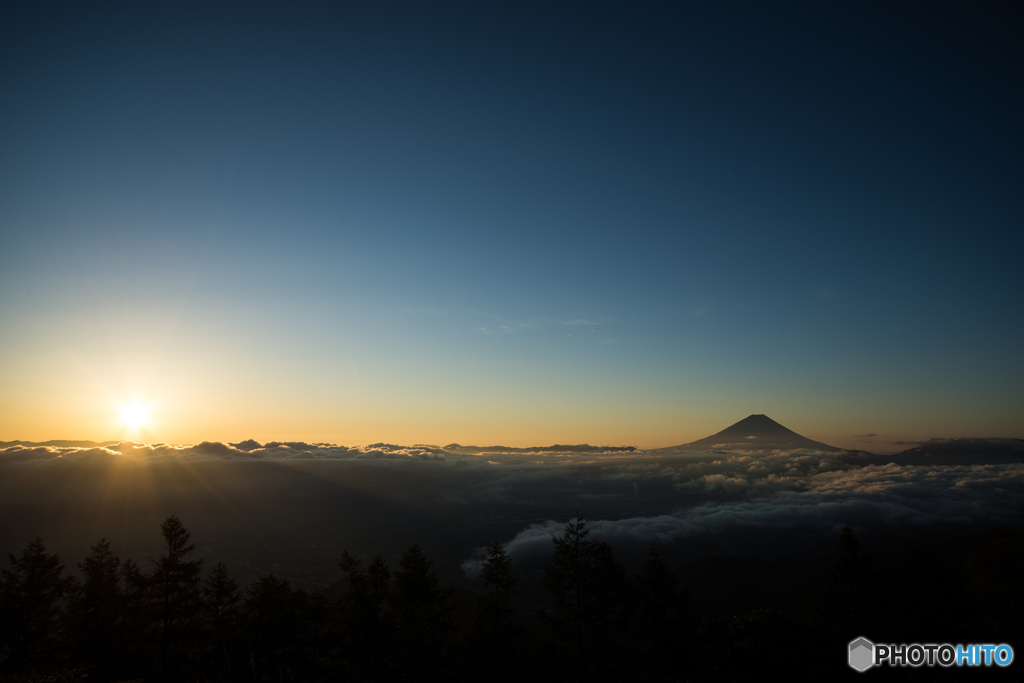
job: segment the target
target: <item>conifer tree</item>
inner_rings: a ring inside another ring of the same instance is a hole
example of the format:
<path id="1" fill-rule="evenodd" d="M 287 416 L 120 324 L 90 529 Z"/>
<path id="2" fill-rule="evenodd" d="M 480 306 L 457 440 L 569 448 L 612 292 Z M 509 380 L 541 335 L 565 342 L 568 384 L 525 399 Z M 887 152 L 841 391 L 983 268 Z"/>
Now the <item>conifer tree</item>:
<path id="1" fill-rule="evenodd" d="M 383 620 L 385 608 L 392 596 L 392 580 L 393 574 L 383 556 L 378 553 L 371 561 L 367 569 L 366 576 L 367 595 L 368 595 L 375 619 Z"/>
<path id="2" fill-rule="evenodd" d="M 121 602 L 120 559 L 113 553 L 109 541 L 102 539 L 92 546 L 90 554 L 79 563 L 78 567 L 83 577 L 80 588 L 74 592 L 69 602 L 70 619 L 73 631 L 72 638 L 76 661 L 92 663 L 98 665 L 100 673 L 110 669 L 114 662 L 118 639 L 118 625 L 121 618 Z"/>
<path id="3" fill-rule="evenodd" d="M 1024 637 L 1024 588 L 1021 578 L 1024 573 L 1024 530 L 1008 528 L 1004 525 L 991 529 L 989 536 L 984 542 L 972 546 L 966 561 L 966 583 L 970 595 L 973 615 L 977 621 L 973 632 L 985 632 L 991 640 L 1002 639 L 1006 642 L 1020 642 L 1011 639 Z"/>
<path id="4" fill-rule="evenodd" d="M 326 672 L 330 671 L 332 655 L 336 649 L 337 624 L 332 606 L 324 594 L 318 591 L 304 593 L 305 598 L 299 601 L 300 615 L 299 614 L 301 658 L 303 673 L 307 680 L 318 681 L 323 680 Z"/>
<path id="5" fill-rule="evenodd" d="M 441 586 L 432 562 L 422 551 L 418 544 L 413 544 L 404 552 L 399 568 L 393 575 L 392 613 L 394 626 L 399 644 L 399 666 L 403 675 L 409 680 L 422 680 L 429 676 L 435 676 L 446 666 L 450 639 L 455 629 L 453 607 L 450 603 L 452 591 Z"/>
<path id="6" fill-rule="evenodd" d="M 212 637 L 214 661 L 219 662 L 218 668 L 223 667 L 226 678 L 231 679 L 231 652 L 234 648 L 240 596 L 238 583 L 229 575 L 227 567 L 223 562 L 217 562 L 203 585 L 203 602 Z"/>
<path id="7" fill-rule="evenodd" d="M 611 631 L 621 626 L 630 608 L 629 584 L 628 575 L 623 565 L 616 560 L 612 546 L 605 541 L 594 541 L 590 549 L 590 569 L 591 575 L 589 583 L 592 594 L 593 612 L 592 616 L 595 629 L 599 638 L 605 642 L 611 636 Z"/>
<path id="8" fill-rule="evenodd" d="M 62 575 L 64 567 L 58 555 L 47 553 L 42 540 L 37 538 L 26 547 L 19 558 L 9 554 L 10 569 L 0 571 L 0 626 L 3 644 L 8 651 L 7 668 L 25 668 L 41 663 L 53 663 L 63 627 L 63 599 L 73 583 Z"/>
<path id="9" fill-rule="evenodd" d="M 469 657 L 467 663 L 471 671 L 488 670 L 488 679 L 496 681 L 519 681 L 530 677 L 530 672 L 524 669 L 522 654 L 525 631 L 512 621 L 512 602 L 518 582 L 518 577 L 512 567 L 512 558 L 499 541 L 495 541 L 487 548 L 487 556 L 483 564 L 482 578 L 488 590 L 487 596 L 479 601 L 479 606 L 473 628 L 467 636 L 466 641 Z"/>
<path id="10" fill-rule="evenodd" d="M 306 596 L 299 591 L 294 591 L 286 579 L 270 574 L 261 577 L 250 586 L 245 595 L 244 612 L 248 644 L 248 660 L 252 675 L 257 680 L 284 680 L 290 678 L 299 630 L 300 607 Z"/>
<path id="11" fill-rule="evenodd" d="M 588 539 L 589 531 L 583 518 L 577 513 L 577 517 L 567 523 L 561 537 L 552 536 L 554 551 L 544 570 L 544 587 L 552 595 L 554 602 L 552 612 L 540 615 L 553 640 L 567 654 L 562 663 L 570 668 L 562 676 L 575 680 L 616 675 L 609 665 L 614 660 L 623 618 L 628 604 L 628 581 L 624 567 L 616 561 L 611 546 L 605 542 Z"/>
<path id="12" fill-rule="evenodd" d="M 543 586 L 554 598 L 553 611 L 545 620 L 556 638 L 567 643 L 576 655 L 591 620 L 591 563 L 595 543 L 586 539 L 589 533 L 584 519 L 577 513 L 576 518 L 568 521 L 561 537 L 552 536 L 554 551 L 544 570 Z"/>
<path id="13" fill-rule="evenodd" d="M 634 576 L 634 583 L 638 606 L 636 617 L 637 622 L 649 637 L 656 638 L 658 634 L 678 632 L 687 617 L 686 594 L 677 589 L 679 579 L 675 572 L 671 570 L 656 548 L 651 548 L 643 563 L 640 573 Z"/>
<path id="14" fill-rule="evenodd" d="M 488 548 L 488 554 L 483 564 L 482 573 L 483 580 L 489 591 L 488 610 L 490 614 L 490 619 L 497 624 L 502 624 L 506 623 L 511 612 L 511 601 L 515 593 L 518 581 L 518 577 L 512 568 L 512 557 L 507 554 L 504 547 L 499 541 L 495 540 Z"/>
<path id="15" fill-rule="evenodd" d="M 649 680 L 672 680 L 672 672 L 681 673 L 676 648 L 678 642 L 692 642 L 692 628 L 687 607 L 685 593 L 677 589 L 678 577 L 668 566 L 657 549 L 652 548 L 645 558 L 640 573 L 633 576 L 633 581 L 636 610 L 632 617 L 633 650 L 640 663 L 643 677 Z"/>
<path id="16" fill-rule="evenodd" d="M 118 575 L 119 579 L 120 609 L 118 631 L 118 656 L 122 668 L 129 672 L 130 678 L 132 673 L 141 673 L 145 668 L 143 661 L 150 629 L 147 601 L 148 578 L 141 570 L 138 564 L 133 559 L 125 559 L 120 567 Z"/>
<path id="17" fill-rule="evenodd" d="M 167 674 L 181 673 L 185 664 L 185 655 L 192 650 L 193 641 L 198 635 L 199 622 L 198 617 L 201 604 L 200 591 L 200 576 L 203 559 L 187 560 L 188 556 L 196 549 L 190 542 L 190 534 L 176 516 L 171 516 L 161 524 L 161 532 L 164 538 L 165 552 L 157 561 L 149 582 L 159 640 L 159 669 Z"/>
<path id="18" fill-rule="evenodd" d="M 816 623 L 815 637 L 824 639 L 822 647 L 831 647 L 824 643 L 848 642 L 850 633 L 860 633 L 870 628 L 873 622 L 878 620 L 880 592 L 873 588 L 873 574 L 871 570 L 871 557 L 862 552 L 856 533 L 849 525 L 845 525 L 840 533 L 837 546 L 838 554 L 828 582 L 812 596 L 810 603 L 812 620 Z"/>
<path id="19" fill-rule="evenodd" d="M 349 589 L 342 602 L 341 613 L 345 667 L 349 675 L 357 679 L 380 680 L 387 677 L 386 672 L 394 655 L 385 645 L 391 641 L 389 616 L 387 612 L 391 596 L 391 582 L 392 574 L 385 559 L 379 554 L 374 557 L 367 568 L 363 568 L 360 561 L 345 551 L 339 564 L 349 582 Z"/>

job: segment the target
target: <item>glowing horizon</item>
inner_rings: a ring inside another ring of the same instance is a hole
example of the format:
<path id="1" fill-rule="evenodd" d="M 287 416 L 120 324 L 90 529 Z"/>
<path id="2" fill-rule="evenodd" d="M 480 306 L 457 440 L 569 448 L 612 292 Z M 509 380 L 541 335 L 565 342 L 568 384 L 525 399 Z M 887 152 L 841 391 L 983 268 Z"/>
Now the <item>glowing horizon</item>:
<path id="1" fill-rule="evenodd" d="M 206 439 L 534 445 L 562 442 L 658 448 L 703 438 L 753 413 L 766 414 L 809 438 L 847 448 L 899 451 L 899 442 L 941 437 L 1019 437 L 1024 406 L 1024 297 L 1018 255 L 1024 251 L 1019 122 L 1002 100 L 1008 88 L 951 76 L 921 77 L 920 63 L 895 48 L 888 63 L 842 32 L 822 45 L 805 29 L 767 13 L 748 25 L 714 6 L 687 21 L 674 14 L 656 23 L 626 7 L 613 21 L 596 8 L 557 40 L 525 15 L 459 29 L 428 12 L 407 25 L 370 7 L 359 18 L 328 10 L 315 22 L 283 8 L 268 9 L 243 30 L 232 17 L 156 16 L 143 7 L 128 18 L 85 6 L 52 16 L 26 12 L 6 27 L 10 34 L 0 138 L 7 170 L 0 197 L 0 440 L 117 439 L 195 443 Z M 149 422 L 121 420 L 121 406 L 136 399 L 149 408 Z M 957 65 L 975 57 L 932 45 Z"/>

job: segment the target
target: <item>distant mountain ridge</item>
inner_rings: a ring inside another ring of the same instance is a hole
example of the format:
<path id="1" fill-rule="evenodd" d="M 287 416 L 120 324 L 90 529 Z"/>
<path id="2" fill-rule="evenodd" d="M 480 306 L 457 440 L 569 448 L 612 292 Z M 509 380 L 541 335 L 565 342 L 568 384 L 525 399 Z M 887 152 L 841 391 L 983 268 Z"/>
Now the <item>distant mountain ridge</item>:
<path id="1" fill-rule="evenodd" d="M 998 465 L 1024 462 L 1024 439 L 1012 438 L 942 438 L 929 440 L 901 452 L 890 455 L 876 455 L 868 453 L 859 453 L 852 456 L 848 462 L 857 465 L 885 465 L 890 463 L 902 466 L 926 466 L 983 465 Z"/>
<path id="2" fill-rule="evenodd" d="M 498 454 L 662 454 L 704 451 L 760 451 L 805 449 L 842 454 L 844 460 L 854 466 L 879 465 L 966 465 L 1024 463 L 1024 438 L 939 438 L 913 443 L 911 448 L 891 455 L 877 455 L 866 451 L 843 449 L 809 439 L 787 428 L 764 415 L 752 415 L 713 435 L 690 443 L 644 451 L 632 446 L 592 446 L 588 444 L 540 446 L 519 448 L 496 445 L 484 447 L 468 446 L 452 443 L 442 447 L 421 445 L 413 446 L 456 454 L 473 455 Z M 0 441 L 0 451 L 17 450 L 25 448 L 86 449 L 116 446 L 122 441 L 57 440 L 41 441 Z M 244 452 L 280 444 L 274 441 L 264 445 L 251 439 L 239 443 L 205 442 L 191 447 L 208 454 L 218 449 Z M 309 446 L 301 443 L 288 442 L 293 446 Z"/>
<path id="3" fill-rule="evenodd" d="M 443 446 L 443 450 L 455 453 L 471 453 L 475 454 L 490 453 L 631 453 L 639 450 L 632 446 L 613 447 L 609 446 L 592 446 L 588 444 L 581 444 L 571 445 L 557 444 L 550 446 L 543 446 L 520 448 L 500 446 L 479 447 L 475 446 L 464 446 L 454 443 Z"/>
<path id="4" fill-rule="evenodd" d="M 763 414 L 754 414 L 711 436 L 689 443 L 657 449 L 651 452 L 669 452 L 715 450 L 748 450 L 805 449 L 841 453 L 843 449 L 809 439 L 787 428 Z"/>

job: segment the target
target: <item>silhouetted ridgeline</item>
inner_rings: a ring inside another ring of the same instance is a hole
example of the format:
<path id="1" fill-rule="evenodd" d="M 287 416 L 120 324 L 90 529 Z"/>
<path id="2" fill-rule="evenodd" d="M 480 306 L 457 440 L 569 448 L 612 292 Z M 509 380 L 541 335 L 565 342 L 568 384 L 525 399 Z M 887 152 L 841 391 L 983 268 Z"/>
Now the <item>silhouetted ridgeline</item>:
<path id="1" fill-rule="evenodd" d="M 564 453 L 587 454 L 633 453 L 639 450 L 632 446 L 622 446 L 618 447 L 606 446 L 593 446 L 586 444 L 569 445 L 565 444 L 555 444 L 551 446 L 541 446 L 518 448 L 502 446 L 489 446 L 485 447 L 471 446 L 463 446 L 453 442 L 443 447 L 444 451 L 471 454 L 509 453 Z"/>
<path id="2" fill-rule="evenodd" d="M 608 543 L 591 539 L 584 519 L 571 519 L 554 542 L 554 553 L 544 569 L 542 584 L 550 600 L 528 627 L 514 608 L 519 579 L 501 542 L 490 545 L 481 573 L 488 594 L 476 596 L 470 613 L 457 614 L 468 602 L 440 584 L 431 560 L 414 543 L 395 568 L 378 555 L 367 564 L 344 552 L 338 568 L 343 579 L 326 592 L 306 592 L 271 574 L 242 590 L 222 562 L 206 568 L 179 519 L 172 516 L 160 526 L 165 551 L 147 567 L 116 557 L 106 539 L 95 543 L 73 577 L 39 539 L 11 558 L 0 584 L 0 674 L 6 681 L 292 681 L 485 680 L 598 681 L 641 680 L 664 681 L 738 680 L 774 669 L 791 679 L 850 674 L 845 658 L 846 642 L 863 633 L 880 642 L 1022 642 L 1024 531 L 999 527 L 973 545 L 965 562 L 934 554 L 908 542 L 896 564 L 877 570 L 848 526 L 840 535 L 834 567 L 821 588 L 794 595 L 784 606 L 741 610 L 726 618 L 704 615 L 690 603 L 678 576 L 653 548 L 636 574 L 627 572 Z M 953 670 L 929 669 L 929 679 L 955 675 Z"/>

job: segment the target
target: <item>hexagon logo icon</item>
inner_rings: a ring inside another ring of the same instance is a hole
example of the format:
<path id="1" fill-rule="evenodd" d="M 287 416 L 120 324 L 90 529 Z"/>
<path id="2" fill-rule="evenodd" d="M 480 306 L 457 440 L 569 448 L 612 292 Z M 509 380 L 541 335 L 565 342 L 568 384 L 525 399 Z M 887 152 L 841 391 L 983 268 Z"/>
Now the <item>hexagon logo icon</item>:
<path id="1" fill-rule="evenodd" d="M 859 672 L 865 671 L 873 665 L 874 653 L 874 644 L 863 637 L 859 637 L 849 643 L 848 660 L 849 666 Z"/>

